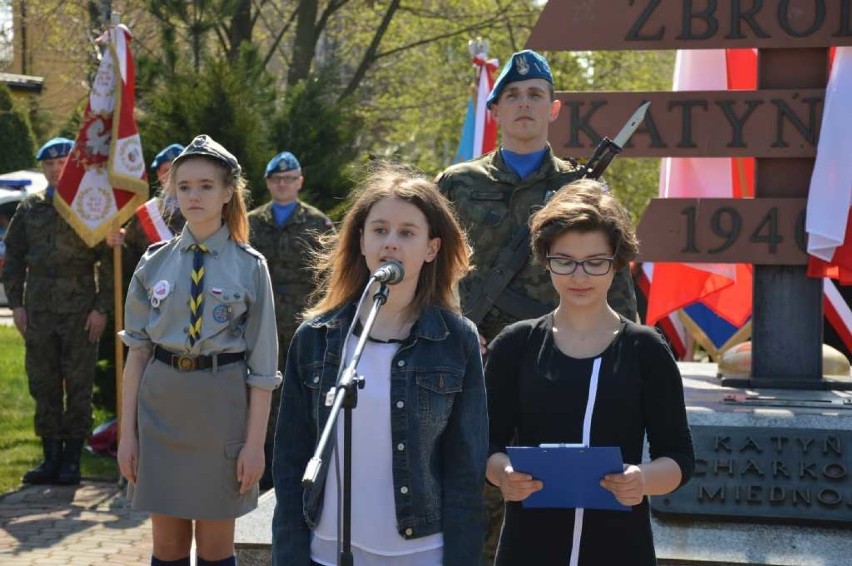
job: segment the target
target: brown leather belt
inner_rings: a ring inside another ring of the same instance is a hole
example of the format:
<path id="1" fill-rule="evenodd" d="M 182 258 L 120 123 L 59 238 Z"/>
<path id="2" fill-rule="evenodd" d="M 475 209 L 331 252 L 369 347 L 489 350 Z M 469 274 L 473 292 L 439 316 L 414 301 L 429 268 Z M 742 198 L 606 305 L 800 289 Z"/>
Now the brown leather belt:
<path id="1" fill-rule="evenodd" d="M 245 360 L 245 352 L 216 354 L 209 356 L 192 356 L 184 354 L 177 354 L 156 345 L 154 349 L 154 358 L 182 372 L 211 369 L 215 365 L 221 366 Z"/>

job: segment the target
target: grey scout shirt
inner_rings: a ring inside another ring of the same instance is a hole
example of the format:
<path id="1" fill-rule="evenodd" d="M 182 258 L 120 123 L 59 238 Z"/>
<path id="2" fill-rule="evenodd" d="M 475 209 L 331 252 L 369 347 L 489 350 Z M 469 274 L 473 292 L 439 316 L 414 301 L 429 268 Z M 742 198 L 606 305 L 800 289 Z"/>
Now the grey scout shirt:
<path id="1" fill-rule="evenodd" d="M 245 352 L 249 371 L 247 382 L 249 386 L 273 391 L 283 379 L 277 368 L 278 346 L 272 288 L 266 262 L 261 253 L 232 241 L 227 225 L 223 226 L 202 243 L 211 251 L 204 254 L 203 311 L 200 339 L 190 348 L 188 336 L 190 288 L 193 254 L 189 247 L 197 242 L 187 227 L 177 236 L 165 244 L 151 246 L 140 261 L 130 283 L 125 308 L 125 329 L 118 334 L 129 348 L 151 347 L 156 345 L 176 353 L 194 355 Z"/>

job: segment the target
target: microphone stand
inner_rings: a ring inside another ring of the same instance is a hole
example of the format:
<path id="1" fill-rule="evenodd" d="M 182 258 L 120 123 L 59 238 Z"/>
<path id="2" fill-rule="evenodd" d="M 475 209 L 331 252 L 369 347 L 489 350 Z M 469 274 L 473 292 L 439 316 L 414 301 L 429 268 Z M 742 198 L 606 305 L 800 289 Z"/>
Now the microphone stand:
<path id="1" fill-rule="evenodd" d="M 336 387 L 328 392 L 326 400 L 328 406 L 332 393 L 334 397 L 329 416 L 313 456 L 308 463 L 302 479 L 303 488 L 310 488 L 314 486 L 323 464 L 322 456 L 335 428 L 340 409 L 344 408 L 344 447 L 343 470 L 343 523 L 338 566 L 353 566 L 353 556 L 351 550 L 351 475 L 352 409 L 357 406 L 357 391 L 365 386 L 364 377 L 357 374 L 356 369 L 379 310 L 387 300 L 389 291 L 386 283 L 382 282 L 379 289 L 373 296 L 374 302 L 356 346 L 351 360 L 338 379 Z"/>

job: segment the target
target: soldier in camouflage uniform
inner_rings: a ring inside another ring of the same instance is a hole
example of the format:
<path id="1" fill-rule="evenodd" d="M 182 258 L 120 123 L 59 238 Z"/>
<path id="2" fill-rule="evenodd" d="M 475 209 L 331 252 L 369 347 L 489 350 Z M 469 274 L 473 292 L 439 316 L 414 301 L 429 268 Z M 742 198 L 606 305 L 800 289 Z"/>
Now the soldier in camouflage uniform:
<path id="1" fill-rule="evenodd" d="M 541 207 L 548 195 L 580 177 L 580 170 L 574 162 L 556 157 L 547 141 L 549 124 L 557 118 L 561 105 L 554 95 L 553 78 L 547 61 L 538 53 L 528 50 L 514 54 L 504 67 L 488 98 L 487 104 L 501 128 L 502 144 L 499 149 L 468 162 L 451 166 L 435 179 L 441 190 L 454 204 L 474 250 L 473 261 L 477 269 L 463 280 L 459 288 L 462 310 L 467 313 L 491 271 L 503 269 L 495 264 L 499 254 L 519 227 L 526 225 L 532 212 Z M 557 307 L 558 298 L 545 267 L 528 260 L 512 279 L 481 320 L 476 320 L 481 335 L 489 341 L 508 324 L 521 320 L 541 316 Z M 628 267 L 617 272 L 608 296 L 609 305 L 629 320 L 636 320 L 636 298 Z M 499 490 L 488 484 L 485 493 L 489 515 L 489 526 L 485 549 L 485 561 L 493 562 L 502 519 L 503 505 Z"/>
<path id="2" fill-rule="evenodd" d="M 49 186 L 44 194 L 33 195 L 20 202 L 5 237 L 6 259 L 3 280 L 16 327 L 26 340 L 25 364 L 30 392 L 36 402 L 35 433 L 42 438 L 44 461 L 23 476 L 24 483 L 40 484 L 53 483 L 74 485 L 80 482 L 79 458 L 85 438 L 89 435 L 92 423 L 91 399 L 97 353 L 97 342 L 105 327 L 112 300 L 111 255 L 104 244 L 90 249 L 53 207 L 53 195 L 63 165 L 73 146 L 73 140 L 56 137 L 42 146 L 36 157 L 42 163 Z"/>
<path id="3" fill-rule="evenodd" d="M 304 309 L 306 298 L 313 289 L 310 273 L 307 267 L 311 257 L 311 250 L 319 248 L 318 239 L 320 235 L 334 228 L 329 218 L 316 208 L 299 200 L 298 195 L 304 181 L 298 159 L 291 152 L 282 152 L 272 158 L 266 167 L 265 178 L 272 201 L 249 212 L 250 234 L 250 244 L 266 257 L 274 291 L 279 342 L 279 370 L 284 371 L 289 344 L 300 322 L 298 316 Z M 280 388 L 273 392 L 273 396 L 266 439 L 266 469 L 259 487 L 263 490 L 272 489 L 271 465 L 275 426 L 279 408 L 281 392 Z"/>

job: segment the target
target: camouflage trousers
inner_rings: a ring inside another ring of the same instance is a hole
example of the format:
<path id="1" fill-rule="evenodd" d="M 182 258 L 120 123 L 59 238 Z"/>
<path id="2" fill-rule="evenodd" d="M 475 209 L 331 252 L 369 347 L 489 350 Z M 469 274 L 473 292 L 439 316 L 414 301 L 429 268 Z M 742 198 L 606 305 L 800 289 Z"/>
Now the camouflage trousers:
<path id="1" fill-rule="evenodd" d="M 504 502 L 500 490 L 496 487 L 486 482 L 483 491 L 483 496 L 486 512 L 486 536 L 483 548 L 483 552 L 482 565 L 490 565 L 494 564 L 498 544 L 501 531 L 504 513 Z"/>
<path id="2" fill-rule="evenodd" d="M 28 308 L 28 318 L 25 339 L 26 350 L 25 365 L 30 393 L 36 402 L 35 419 L 35 435 L 45 438 L 88 438 L 92 425 L 92 393 L 97 355 L 97 344 L 89 341 L 85 325 L 88 312 L 68 314 L 57 314 L 45 312 L 34 312 Z"/>

